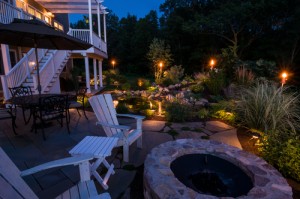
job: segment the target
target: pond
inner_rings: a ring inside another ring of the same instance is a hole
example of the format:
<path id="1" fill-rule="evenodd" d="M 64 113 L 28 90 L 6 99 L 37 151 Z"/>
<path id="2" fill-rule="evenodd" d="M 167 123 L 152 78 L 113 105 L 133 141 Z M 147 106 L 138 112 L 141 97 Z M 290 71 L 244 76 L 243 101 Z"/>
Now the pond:
<path id="1" fill-rule="evenodd" d="M 164 102 L 163 101 L 155 100 L 149 100 L 148 98 L 140 97 L 118 97 L 115 101 L 114 99 L 114 104 L 118 113 L 127 113 L 129 112 L 135 114 L 140 114 L 144 115 L 148 118 L 150 118 L 156 116 L 163 116 L 165 112 Z"/>

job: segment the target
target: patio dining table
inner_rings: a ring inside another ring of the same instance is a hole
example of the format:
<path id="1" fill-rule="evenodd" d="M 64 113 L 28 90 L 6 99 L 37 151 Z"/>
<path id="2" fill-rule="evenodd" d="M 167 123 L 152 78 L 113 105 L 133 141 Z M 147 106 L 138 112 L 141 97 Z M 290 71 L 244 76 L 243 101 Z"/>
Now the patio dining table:
<path id="1" fill-rule="evenodd" d="M 40 98 L 55 96 L 68 96 L 68 100 L 71 99 L 72 99 L 76 96 L 75 95 L 67 94 L 63 94 L 60 93 L 56 94 L 38 94 L 22 96 L 14 97 L 6 101 L 7 104 L 20 106 L 24 106 L 29 107 L 31 112 L 30 114 L 34 114 L 39 108 L 40 104 Z"/>
<path id="2" fill-rule="evenodd" d="M 53 96 L 59 96 L 63 95 L 65 96 L 67 94 L 37 94 L 33 95 L 21 96 L 15 97 L 7 101 L 7 103 L 17 105 L 25 105 L 34 108 L 39 106 L 39 102 L 40 98 L 48 97 Z M 74 95 L 67 95 L 68 97 L 68 99 L 74 98 Z"/>

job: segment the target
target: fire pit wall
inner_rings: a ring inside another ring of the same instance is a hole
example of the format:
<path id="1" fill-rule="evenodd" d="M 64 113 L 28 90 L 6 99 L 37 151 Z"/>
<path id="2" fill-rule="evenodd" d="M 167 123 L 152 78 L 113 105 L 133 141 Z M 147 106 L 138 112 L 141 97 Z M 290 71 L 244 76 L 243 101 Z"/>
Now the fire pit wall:
<path id="1" fill-rule="evenodd" d="M 237 198 L 251 198 L 255 199 L 259 198 L 286 199 L 292 199 L 292 189 L 278 171 L 262 159 L 254 155 L 234 147 L 228 145 L 213 141 L 197 139 L 181 139 L 179 140 L 164 143 L 153 149 L 147 157 L 145 161 L 144 178 L 144 195 L 145 199 L 158 199 L 173 198 L 171 199 L 190 198 L 196 199 L 205 198 L 219 198 L 214 196 L 199 193 L 187 187 L 176 178 L 170 167 L 171 163 L 177 158 L 187 154 L 208 154 L 219 157 L 232 163 L 240 168 L 252 179 L 253 187 L 246 196 L 242 196 Z"/>

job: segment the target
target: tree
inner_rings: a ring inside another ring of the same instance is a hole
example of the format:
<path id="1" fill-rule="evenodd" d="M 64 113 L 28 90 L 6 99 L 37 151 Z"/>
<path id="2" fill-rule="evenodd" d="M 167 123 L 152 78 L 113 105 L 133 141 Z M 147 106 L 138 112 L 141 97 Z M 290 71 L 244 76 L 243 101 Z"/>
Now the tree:
<path id="1" fill-rule="evenodd" d="M 149 47 L 149 51 L 147 54 L 148 59 L 153 63 L 153 67 L 155 79 L 155 80 L 160 82 L 163 71 L 162 67 L 166 68 L 170 66 L 172 61 L 173 61 L 171 53 L 170 46 L 167 44 L 166 44 L 164 40 L 159 40 L 161 39 L 154 38 L 152 42 Z"/>

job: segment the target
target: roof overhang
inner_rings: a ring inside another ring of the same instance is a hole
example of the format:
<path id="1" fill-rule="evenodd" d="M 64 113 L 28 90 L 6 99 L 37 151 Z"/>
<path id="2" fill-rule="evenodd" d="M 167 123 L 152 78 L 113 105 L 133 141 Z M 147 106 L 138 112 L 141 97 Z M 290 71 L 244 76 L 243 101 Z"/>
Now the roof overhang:
<path id="1" fill-rule="evenodd" d="M 37 0 L 35 1 L 41 4 L 41 5 L 53 13 L 57 13 L 82 14 L 87 14 L 89 13 L 88 0 Z M 106 14 L 108 13 L 104 10 L 107 8 L 102 5 L 103 0 L 91 0 L 91 5 L 92 13 L 95 14 L 97 13 L 97 7 L 99 7 L 99 10 L 101 14 Z"/>

